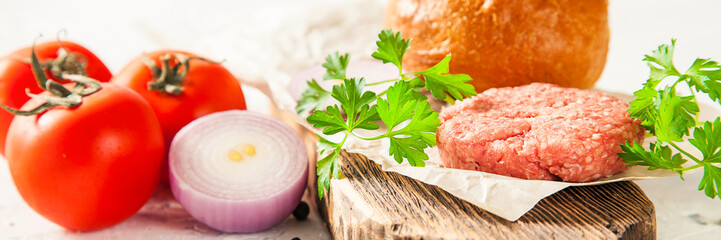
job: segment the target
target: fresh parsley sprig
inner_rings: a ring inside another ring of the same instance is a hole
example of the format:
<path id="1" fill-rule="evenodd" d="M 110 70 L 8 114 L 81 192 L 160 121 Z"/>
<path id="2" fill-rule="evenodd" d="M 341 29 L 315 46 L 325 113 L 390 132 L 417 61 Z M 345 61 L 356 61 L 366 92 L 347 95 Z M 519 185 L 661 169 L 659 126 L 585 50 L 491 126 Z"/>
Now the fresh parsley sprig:
<path id="1" fill-rule="evenodd" d="M 321 109 L 326 101 L 331 97 L 331 93 L 322 88 L 318 82 L 314 79 L 312 79 L 307 82 L 308 86 L 305 92 L 301 96 L 301 98 L 297 104 L 296 109 L 297 113 L 302 113 L 320 109 Z M 346 78 L 346 72 L 347 66 L 350 60 L 349 54 L 340 55 L 337 51 L 336 53 L 330 54 L 326 57 L 326 61 L 321 65 L 327 70 L 323 77 L 323 80 L 341 80 Z"/>
<path id="2" fill-rule="evenodd" d="M 334 52 L 336 53 L 331 54 L 326 57 L 326 62 L 321 66 L 326 68 L 326 73 L 323 77 L 324 80 L 337 79 L 346 79 L 346 71 L 350 58 L 348 53 L 341 55 L 340 56 L 338 52 Z"/>
<path id="3" fill-rule="evenodd" d="M 675 38 L 670 45 L 663 44 L 650 55 L 646 55 L 644 59 L 650 68 L 650 76 L 642 88 L 634 93 L 635 99 L 630 102 L 629 112 L 631 117 L 642 121 L 642 126 L 657 137 L 657 142 L 649 144 L 649 150 L 645 150 L 642 146 L 636 143 L 626 143 L 620 146 L 624 152 L 619 154 L 629 166 L 647 166 L 649 170 L 666 169 L 678 172 L 683 180 L 683 172 L 702 167 L 704 168 L 704 173 L 698 189 L 703 190 L 708 197 L 714 198 L 721 193 L 721 168 L 717 165 L 721 163 L 721 118 L 717 117 L 714 121 L 708 121 L 698 124 L 697 117 L 699 110 L 696 96 L 704 93 L 717 103 L 721 103 L 721 66 L 713 60 L 697 58 L 689 69 L 682 73 L 674 66 L 673 59 L 675 44 Z M 702 156 L 698 157 L 679 147 L 676 143 L 684 141 L 686 136 L 693 137 L 687 140 L 701 152 Z M 677 88 L 684 86 L 690 91 L 691 95 L 686 96 L 678 94 Z M 688 167 L 682 166 L 691 159 L 696 164 Z M 670 81 L 670 84 L 659 87 L 663 81 Z M 673 154 L 672 148 L 679 152 Z"/>
<path id="4" fill-rule="evenodd" d="M 319 84 L 315 79 L 312 79 L 307 82 L 308 87 L 304 93 L 302 93 L 301 98 L 298 102 L 296 108 L 298 113 L 308 112 L 314 110 L 322 108 L 323 104 L 331 97 L 331 93 L 322 88 Z"/>
<path id="5" fill-rule="evenodd" d="M 365 78 L 347 78 L 346 71 L 350 58 L 348 54 L 339 55 L 337 52 L 328 56 L 322 66 L 327 69 L 323 80 L 343 80 L 340 84 L 334 85 L 331 91 L 324 90 L 315 79 L 311 79 L 296 108 L 299 114 L 313 111 L 306 119 L 313 127 L 322 129 L 322 135 L 318 135 L 319 140 L 318 147 L 321 158 L 317 163 L 318 191 L 320 199 L 329 187 L 331 178 L 339 178 L 338 157 L 347 139 L 353 137 L 368 141 L 388 138 L 390 145 L 389 153 L 399 164 L 406 160 L 413 166 L 424 166 L 428 156 L 424 150 L 435 145 L 435 134 L 440 121 L 437 113 L 431 109 L 426 96 L 420 93 L 425 88 L 436 98 L 451 102 L 477 94 L 472 85 L 467 83 L 472 79 L 466 74 L 449 74 L 450 54 L 434 66 L 426 70 L 417 72 L 404 72 L 402 66 L 403 57 L 410 44 L 410 40 L 403 39 L 401 35 L 390 30 L 383 30 L 378 34 L 377 49 L 371 56 L 385 63 L 393 63 L 398 69 L 398 78 L 367 84 Z M 376 136 L 361 136 L 356 129 L 375 130 L 380 129 L 381 122 L 387 129 L 384 133 Z M 393 83 L 387 90 L 377 94 L 363 89 L 367 85 L 387 84 Z M 329 98 L 337 100 L 339 104 L 323 107 Z M 329 140 L 329 136 L 341 134 L 338 142 Z"/>

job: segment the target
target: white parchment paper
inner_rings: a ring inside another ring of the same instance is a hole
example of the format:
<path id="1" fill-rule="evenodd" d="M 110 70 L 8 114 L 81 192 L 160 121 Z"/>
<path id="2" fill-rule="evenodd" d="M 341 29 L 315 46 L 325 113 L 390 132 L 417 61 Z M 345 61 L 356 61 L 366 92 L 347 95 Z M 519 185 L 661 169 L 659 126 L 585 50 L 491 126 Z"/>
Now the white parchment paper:
<path id="1" fill-rule="evenodd" d="M 675 172 L 664 170 L 647 171 L 645 167 L 634 167 L 615 175 L 592 182 L 580 183 L 573 183 L 556 181 L 528 180 L 477 171 L 443 168 L 436 146 L 426 151 L 430 158 L 426 163 L 426 167 L 414 167 L 405 162 L 399 164 L 387 154 L 389 149 L 389 142 L 385 140 L 366 141 L 355 138 L 349 137 L 344 148 L 348 152 L 363 154 L 381 166 L 384 171 L 396 172 L 428 184 L 435 185 L 448 192 L 481 208 L 508 220 L 515 221 L 533 208 L 540 200 L 569 186 L 583 186 L 622 181 L 664 177 L 677 176 Z M 265 89 L 280 109 L 294 116 L 298 123 L 316 133 L 320 133 L 319 129 L 314 129 L 305 121 L 304 117 L 296 114 L 294 108 L 296 104 L 292 95 L 284 84 L 286 76 L 274 76 L 267 79 L 266 86 L 256 86 Z M 688 149 L 686 145 L 680 147 Z"/>
<path id="2" fill-rule="evenodd" d="M 272 14 L 281 14 L 293 21 L 293 25 L 265 19 L 240 19 L 264 25 L 262 32 L 242 29 L 227 32 L 212 39 L 227 41 L 213 44 L 225 46 L 217 52 L 245 53 L 236 55 L 225 63 L 233 73 L 240 77 L 243 83 L 259 89 L 272 98 L 273 102 L 282 110 L 292 115 L 298 123 L 313 131 L 303 117 L 295 114 L 294 93 L 288 91 L 302 91 L 303 84 L 298 85 L 291 81 L 292 77 L 306 68 L 319 65 L 327 54 L 335 51 L 350 52 L 352 60 L 366 60 L 375 47 L 375 36 L 382 28 L 384 1 L 355 1 L 353 7 L 338 7 L 336 11 L 315 11 L 309 14 L 292 11 Z M 351 138 L 346 144 L 345 149 L 350 152 L 363 154 L 382 166 L 385 171 L 393 171 L 429 184 L 435 185 L 456 196 L 508 220 L 516 220 L 531 209 L 542 199 L 569 186 L 591 185 L 618 181 L 673 176 L 677 174 L 669 171 L 646 171 L 643 167 L 634 168 L 606 179 L 583 184 L 548 181 L 532 181 L 473 171 L 442 168 L 436 148 L 428 149 L 430 159 L 426 163 L 426 168 L 412 167 L 406 163 L 398 164 L 390 157 L 384 154 L 388 152 L 388 143 L 381 140 L 373 142 L 357 141 Z M 233 25 L 237 27 L 257 28 L 251 25 Z M 357 14 L 357 9 L 366 9 L 365 14 Z M 330 1 L 324 5 L 333 5 L 338 3 Z M 256 41 L 256 39 L 267 39 L 267 41 Z"/>

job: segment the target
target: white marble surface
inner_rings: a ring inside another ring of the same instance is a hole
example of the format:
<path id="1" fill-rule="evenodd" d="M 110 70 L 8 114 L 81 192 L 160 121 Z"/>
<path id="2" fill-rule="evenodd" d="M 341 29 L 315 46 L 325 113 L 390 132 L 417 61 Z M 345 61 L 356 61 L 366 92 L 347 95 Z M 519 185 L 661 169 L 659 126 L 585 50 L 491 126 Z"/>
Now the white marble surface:
<path id="1" fill-rule="evenodd" d="M 250 82 L 278 75 L 293 75 L 303 68 L 319 63 L 327 53 L 338 50 L 366 56 L 373 50 L 375 35 L 381 27 L 384 0 L 308 1 L 270 0 L 193 2 L 189 1 L 147 1 L 133 0 L 106 2 L 86 0 L 69 2 L 51 1 L 22 1 L 0 0 L 0 56 L 27 45 L 41 33 L 46 40 L 54 39 L 58 29 L 68 29 L 67 38 L 81 43 L 92 50 L 115 72 L 141 52 L 164 48 L 184 49 L 217 59 L 226 59 L 225 65 L 237 76 Z M 648 68 L 640 59 L 660 44 L 678 38 L 676 60 L 681 69 L 688 66 L 696 56 L 721 60 L 721 34 L 717 14 L 721 9 L 721 1 L 705 0 L 676 1 L 672 0 L 610 0 L 609 10 L 611 42 L 606 68 L 596 87 L 603 90 L 630 94 L 648 77 Z M 167 189 L 160 189 L 149 203 L 136 215 L 115 227 L 90 233 L 77 233 L 66 231 L 37 215 L 23 202 L 12 184 L 5 160 L 0 159 L 0 239 L 11 238 L 96 239 L 177 238 L 288 239 L 298 236 L 302 239 L 323 239 L 328 237 L 316 214 L 309 221 L 297 222 L 291 217 L 282 224 L 266 232 L 255 234 L 220 234 L 192 220 L 170 197 Z M 657 207 L 658 239 L 719 239 L 721 235 L 721 200 L 709 199 L 696 190 L 701 174 L 686 175 L 686 182 L 675 177 L 637 182 Z M 245 89 L 251 109 L 263 111 L 268 102 L 257 90 Z"/>

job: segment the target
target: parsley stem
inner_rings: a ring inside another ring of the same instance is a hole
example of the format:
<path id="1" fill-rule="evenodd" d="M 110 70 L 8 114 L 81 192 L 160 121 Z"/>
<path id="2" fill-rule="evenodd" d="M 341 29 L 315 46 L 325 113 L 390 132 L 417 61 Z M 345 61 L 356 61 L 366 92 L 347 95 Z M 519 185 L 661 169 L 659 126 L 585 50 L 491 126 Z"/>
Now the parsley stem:
<path id="1" fill-rule="evenodd" d="M 390 82 L 394 82 L 402 80 L 404 81 L 408 81 L 409 80 L 408 76 L 413 76 L 419 74 L 423 72 L 411 72 L 409 73 L 403 73 L 398 76 L 400 76 L 399 78 L 389 79 L 384 80 L 376 82 L 371 83 L 367 83 L 366 86 L 370 86 L 382 84 Z"/>
<path id="2" fill-rule="evenodd" d="M 402 130 L 394 131 L 389 130 L 389 131 L 384 134 L 375 137 L 365 138 L 357 136 L 358 137 L 364 140 L 375 140 L 380 139 L 397 135 L 407 133 Z"/>
<path id="3" fill-rule="evenodd" d="M 344 144 L 348 137 L 349 133 L 353 133 L 351 132 L 347 133 L 346 133 L 343 139 L 340 143 L 336 149 L 339 153 L 342 148 Z"/>
<path id="4" fill-rule="evenodd" d="M 702 161 L 701 161 L 697 158 L 689 153 L 685 151 L 679 147 L 674 143 L 672 142 L 667 142 L 677 150 L 691 159 L 697 163 L 701 164 Z"/>
<path id="5" fill-rule="evenodd" d="M 679 169 L 673 169 L 673 171 L 678 171 L 676 170 L 683 172 L 684 172 L 694 169 L 704 166 L 703 164 L 698 164 L 690 167 Z"/>
<path id="6" fill-rule="evenodd" d="M 418 71 L 414 72 L 408 72 L 404 74 L 402 74 L 403 76 L 412 75 L 419 75 L 425 72 L 423 71 Z"/>
<path id="7" fill-rule="evenodd" d="M 366 86 L 370 86 L 377 85 L 390 82 L 395 82 L 401 80 L 399 79 L 386 79 L 388 80 L 378 81 L 380 82 L 367 83 Z"/>
<path id="8" fill-rule="evenodd" d="M 676 75 L 679 76 L 679 79 L 678 79 L 674 82 L 670 88 L 673 89 L 677 88 L 676 87 L 679 83 L 684 81 L 685 79 L 685 77 L 683 76 Z"/>
<path id="9" fill-rule="evenodd" d="M 697 128 L 699 126 L 703 126 L 704 122 L 700 122 L 698 119 L 698 118 L 700 115 L 700 111 L 696 113 L 694 117 L 695 117 L 696 124 Z M 696 92 L 693 88 L 689 86 L 689 88 L 690 92 L 693 97 L 693 99 L 698 99 L 696 95 Z"/>
<path id="10" fill-rule="evenodd" d="M 383 135 L 382 135 L 378 137 L 373 137 L 369 138 L 358 135 L 355 133 L 350 133 L 354 136 L 360 139 L 368 141 L 380 139 L 381 138 L 385 136 Z"/>
<path id="11" fill-rule="evenodd" d="M 385 137 L 387 137 L 390 135 L 387 133 L 374 137 L 365 137 L 359 136 L 354 134 L 354 137 L 355 136 L 363 140 L 369 141 L 381 139 Z"/>

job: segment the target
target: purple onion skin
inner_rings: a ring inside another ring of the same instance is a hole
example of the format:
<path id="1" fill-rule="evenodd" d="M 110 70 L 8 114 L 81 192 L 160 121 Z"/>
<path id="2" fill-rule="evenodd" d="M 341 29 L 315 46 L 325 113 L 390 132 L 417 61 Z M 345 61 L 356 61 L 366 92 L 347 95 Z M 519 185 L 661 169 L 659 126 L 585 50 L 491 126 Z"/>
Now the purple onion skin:
<path id="1" fill-rule="evenodd" d="M 205 116 L 208 117 L 214 115 L 221 116 L 235 114 L 245 114 L 257 118 L 267 118 L 262 120 L 274 126 L 276 131 L 292 131 L 292 142 L 299 144 L 298 158 L 304 159 L 301 166 L 302 172 L 299 179 L 282 191 L 275 189 L 267 189 L 276 194 L 269 194 L 267 198 L 250 200 L 238 199 L 222 199 L 197 190 L 197 186 L 192 187 L 178 178 L 179 173 L 174 172 L 174 164 L 177 153 L 172 145 L 169 157 L 171 162 L 169 178 L 169 183 L 172 192 L 176 199 L 191 216 L 210 227 L 223 232 L 234 233 L 251 233 L 266 230 L 280 223 L 289 216 L 299 203 L 305 191 L 308 178 L 308 160 L 305 146 L 299 136 L 288 126 L 276 119 L 256 113 L 244 111 L 233 110 L 224 112 L 215 113 Z M 176 136 L 176 140 L 188 133 L 198 129 L 188 130 L 183 129 Z"/>
<path id="2" fill-rule="evenodd" d="M 190 215 L 199 221 L 204 223 L 210 227 L 223 232 L 251 233 L 266 230 L 278 224 L 288 217 L 301 200 L 307 183 L 307 166 L 301 181 L 296 182 L 288 191 L 281 193 L 270 198 L 261 200 L 240 202 L 215 198 L 210 197 L 192 188 L 185 186 L 184 190 L 180 190 L 181 186 L 173 173 L 169 178 L 171 189 L 175 197 Z"/>

